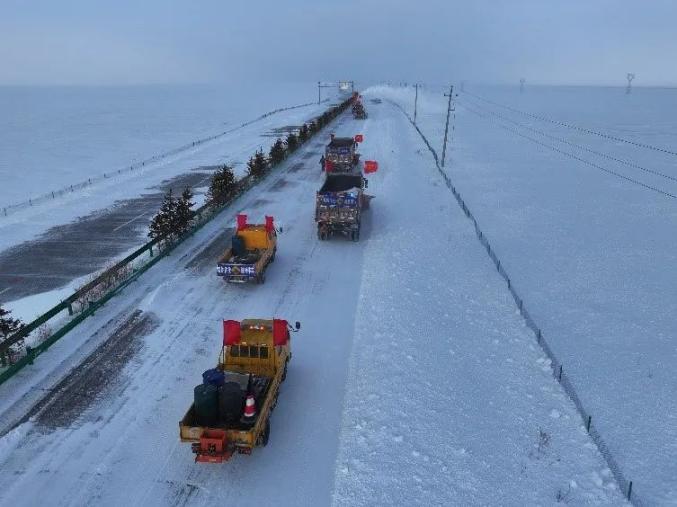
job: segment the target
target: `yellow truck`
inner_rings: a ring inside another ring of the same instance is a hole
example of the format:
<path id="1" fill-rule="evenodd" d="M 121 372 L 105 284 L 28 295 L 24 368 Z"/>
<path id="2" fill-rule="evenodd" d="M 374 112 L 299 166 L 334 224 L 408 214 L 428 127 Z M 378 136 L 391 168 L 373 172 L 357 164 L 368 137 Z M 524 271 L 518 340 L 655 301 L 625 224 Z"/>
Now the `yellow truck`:
<path id="1" fill-rule="evenodd" d="M 196 462 L 211 463 L 221 463 L 230 459 L 236 453 L 250 455 L 254 447 L 267 445 L 270 433 L 270 416 L 277 403 L 280 386 L 287 376 L 287 366 L 292 356 L 290 344 L 290 332 L 296 332 L 301 328 L 298 321 L 293 328 L 286 320 L 247 319 L 242 321 L 227 320 L 223 322 L 224 335 L 222 348 L 216 368 L 203 372 L 203 382 L 194 389 L 194 401 L 179 424 L 181 442 L 191 442 Z"/>
<path id="2" fill-rule="evenodd" d="M 277 246 L 277 234 L 273 221 L 273 217 L 266 216 L 265 224 L 247 224 L 247 215 L 239 214 L 237 218 L 237 229 L 232 239 L 231 247 L 227 249 L 217 263 L 217 275 L 224 278 L 225 282 L 238 283 L 246 283 L 252 281 L 262 285 L 265 281 L 265 272 L 269 264 L 275 261 Z"/>

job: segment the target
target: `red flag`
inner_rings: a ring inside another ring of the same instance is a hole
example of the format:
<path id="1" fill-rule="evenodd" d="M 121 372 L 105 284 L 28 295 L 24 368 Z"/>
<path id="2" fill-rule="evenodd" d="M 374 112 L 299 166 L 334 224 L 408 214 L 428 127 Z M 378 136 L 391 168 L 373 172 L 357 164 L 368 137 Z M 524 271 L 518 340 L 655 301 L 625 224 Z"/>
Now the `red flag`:
<path id="1" fill-rule="evenodd" d="M 274 230 L 274 217 L 270 216 L 265 216 L 265 227 L 267 232 L 270 233 Z"/>
<path id="2" fill-rule="evenodd" d="M 224 333 L 223 340 L 223 345 L 234 345 L 239 344 L 240 340 L 241 334 L 240 322 L 232 320 L 223 320 L 223 329 Z"/>
<path id="3" fill-rule="evenodd" d="M 239 231 L 247 228 L 247 215 L 245 214 L 238 214 L 237 217 L 237 230 Z"/>
<path id="4" fill-rule="evenodd" d="M 288 341 L 288 324 L 286 320 L 274 319 L 273 322 L 273 341 L 275 346 L 286 345 Z"/>
<path id="5" fill-rule="evenodd" d="M 377 171 L 378 169 L 378 162 L 376 161 L 368 160 L 364 162 L 364 172 L 367 173 L 372 173 Z"/>

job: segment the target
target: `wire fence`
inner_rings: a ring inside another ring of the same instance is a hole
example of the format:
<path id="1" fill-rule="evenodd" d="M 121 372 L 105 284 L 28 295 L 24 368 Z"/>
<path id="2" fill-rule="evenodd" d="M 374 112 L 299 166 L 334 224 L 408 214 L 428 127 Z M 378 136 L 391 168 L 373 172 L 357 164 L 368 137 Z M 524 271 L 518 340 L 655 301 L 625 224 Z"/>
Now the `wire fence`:
<path id="1" fill-rule="evenodd" d="M 136 171 L 152 164 L 212 141 L 246 127 L 270 116 L 286 111 L 316 105 L 316 102 L 302 104 L 276 109 L 263 114 L 253 119 L 242 123 L 237 126 L 219 133 L 193 141 L 121 168 L 90 177 L 86 180 L 57 189 L 23 201 L 3 206 L 0 217 L 6 217 L 12 213 L 38 204 L 43 203 L 88 187 L 96 183 L 124 174 Z"/>
<path id="2" fill-rule="evenodd" d="M 545 337 L 543 331 L 534 320 L 526 307 L 524 300 L 519 294 L 512 280 L 494 249 L 480 227 L 478 222 L 450 178 L 440 165 L 437 154 L 426 137 L 403 107 L 395 101 L 388 100 L 404 114 L 423 140 L 435 160 L 437 169 L 454 196 L 466 217 L 473 223 L 477 237 L 495 266 L 497 271 L 506 283 L 517 307 L 526 324 L 533 333 L 538 343 L 550 361 L 553 375 L 573 402 L 583 421 L 585 428 L 604 459 L 624 496 L 634 505 L 638 506 L 647 505 L 641 499 L 634 486 L 632 481 L 625 475 L 606 442 L 593 422 L 592 416 L 585 408 L 570 377 L 564 369 L 563 363 L 557 358 Z"/>

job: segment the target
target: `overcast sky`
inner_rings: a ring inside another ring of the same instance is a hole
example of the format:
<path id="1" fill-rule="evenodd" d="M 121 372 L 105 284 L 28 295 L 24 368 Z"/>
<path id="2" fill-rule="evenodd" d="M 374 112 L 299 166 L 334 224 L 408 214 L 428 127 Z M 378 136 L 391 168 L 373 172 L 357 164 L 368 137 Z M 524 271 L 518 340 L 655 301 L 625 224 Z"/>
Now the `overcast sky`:
<path id="1" fill-rule="evenodd" d="M 0 84 L 109 84 L 221 82 L 262 80 L 294 81 L 354 79 L 363 83 L 385 80 L 443 83 L 449 81 L 514 82 L 523 76 L 531 83 L 623 84 L 627 72 L 637 73 L 636 85 L 677 85 L 677 0 L 340 0 L 191 0 L 118 0 L 109 2 L 86 0 L 0 0 Z"/>

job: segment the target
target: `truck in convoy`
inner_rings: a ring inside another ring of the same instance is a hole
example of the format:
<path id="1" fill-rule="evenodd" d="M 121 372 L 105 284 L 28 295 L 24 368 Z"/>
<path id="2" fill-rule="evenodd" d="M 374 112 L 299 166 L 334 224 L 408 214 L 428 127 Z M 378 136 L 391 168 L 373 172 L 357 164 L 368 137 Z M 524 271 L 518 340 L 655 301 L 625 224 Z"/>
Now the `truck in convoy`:
<path id="1" fill-rule="evenodd" d="M 270 416 L 277 403 L 280 388 L 287 375 L 288 364 L 291 359 L 290 332 L 297 332 L 300 328 L 300 322 L 291 327 L 286 320 L 248 319 L 240 322 L 232 320 L 223 320 L 223 343 L 216 368 L 203 372 L 203 383 L 195 387 L 193 403 L 179 423 L 180 441 L 191 443 L 196 462 L 211 463 L 221 463 L 230 459 L 236 453 L 249 455 L 256 446 L 267 446 L 270 434 Z"/>
<path id="2" fill-rule="evenodd" d="M 359 164 L 359 155 L 356 151 L 357 143 L 354 138 L 340 137 L 336 137 L 332 133 L 330 142 L 327 146 L 325 152 L 325 173 L 350 173 Z"/>
<path id="3" fill-rule="evenodd" d="M 233 283 L 246 283 L 252 281 L 262 285 L 265 281 L 265 272 L 269 264 L 275 261 L 277 246 L 277 234 L 274 224 L 273 217 L 265 216 L 265 224 L 248 224 L 246 215 L 240 213 L 237 217 L 237 229 L 231 240 L 231 247 L 227 249 L 219 260 L 217 266 L 217 275 L 223 277 L 225 281 Z"/>
<path id="4" fill-rule="evenodd" d="M 352 112 L 354 119 L 366 119 L 367 117 L 367 113 L 362 102 L 358 100 L 353 103 L 352 108 Z"/>
<path id="5" fill-rule="evenodd" d="M 368 208 L 371 197 L 364 194 L 364 190 L 368 185 L 368 181 L 360 174 L 328 173 L 324 183 L 316 195 L 316 201 L 315 220 L 317 224 L 317 232 L 319 240 L 325 240 L 337 233 L 350 237 L 354 241 L 359 241 L 362 211 Z"/>

